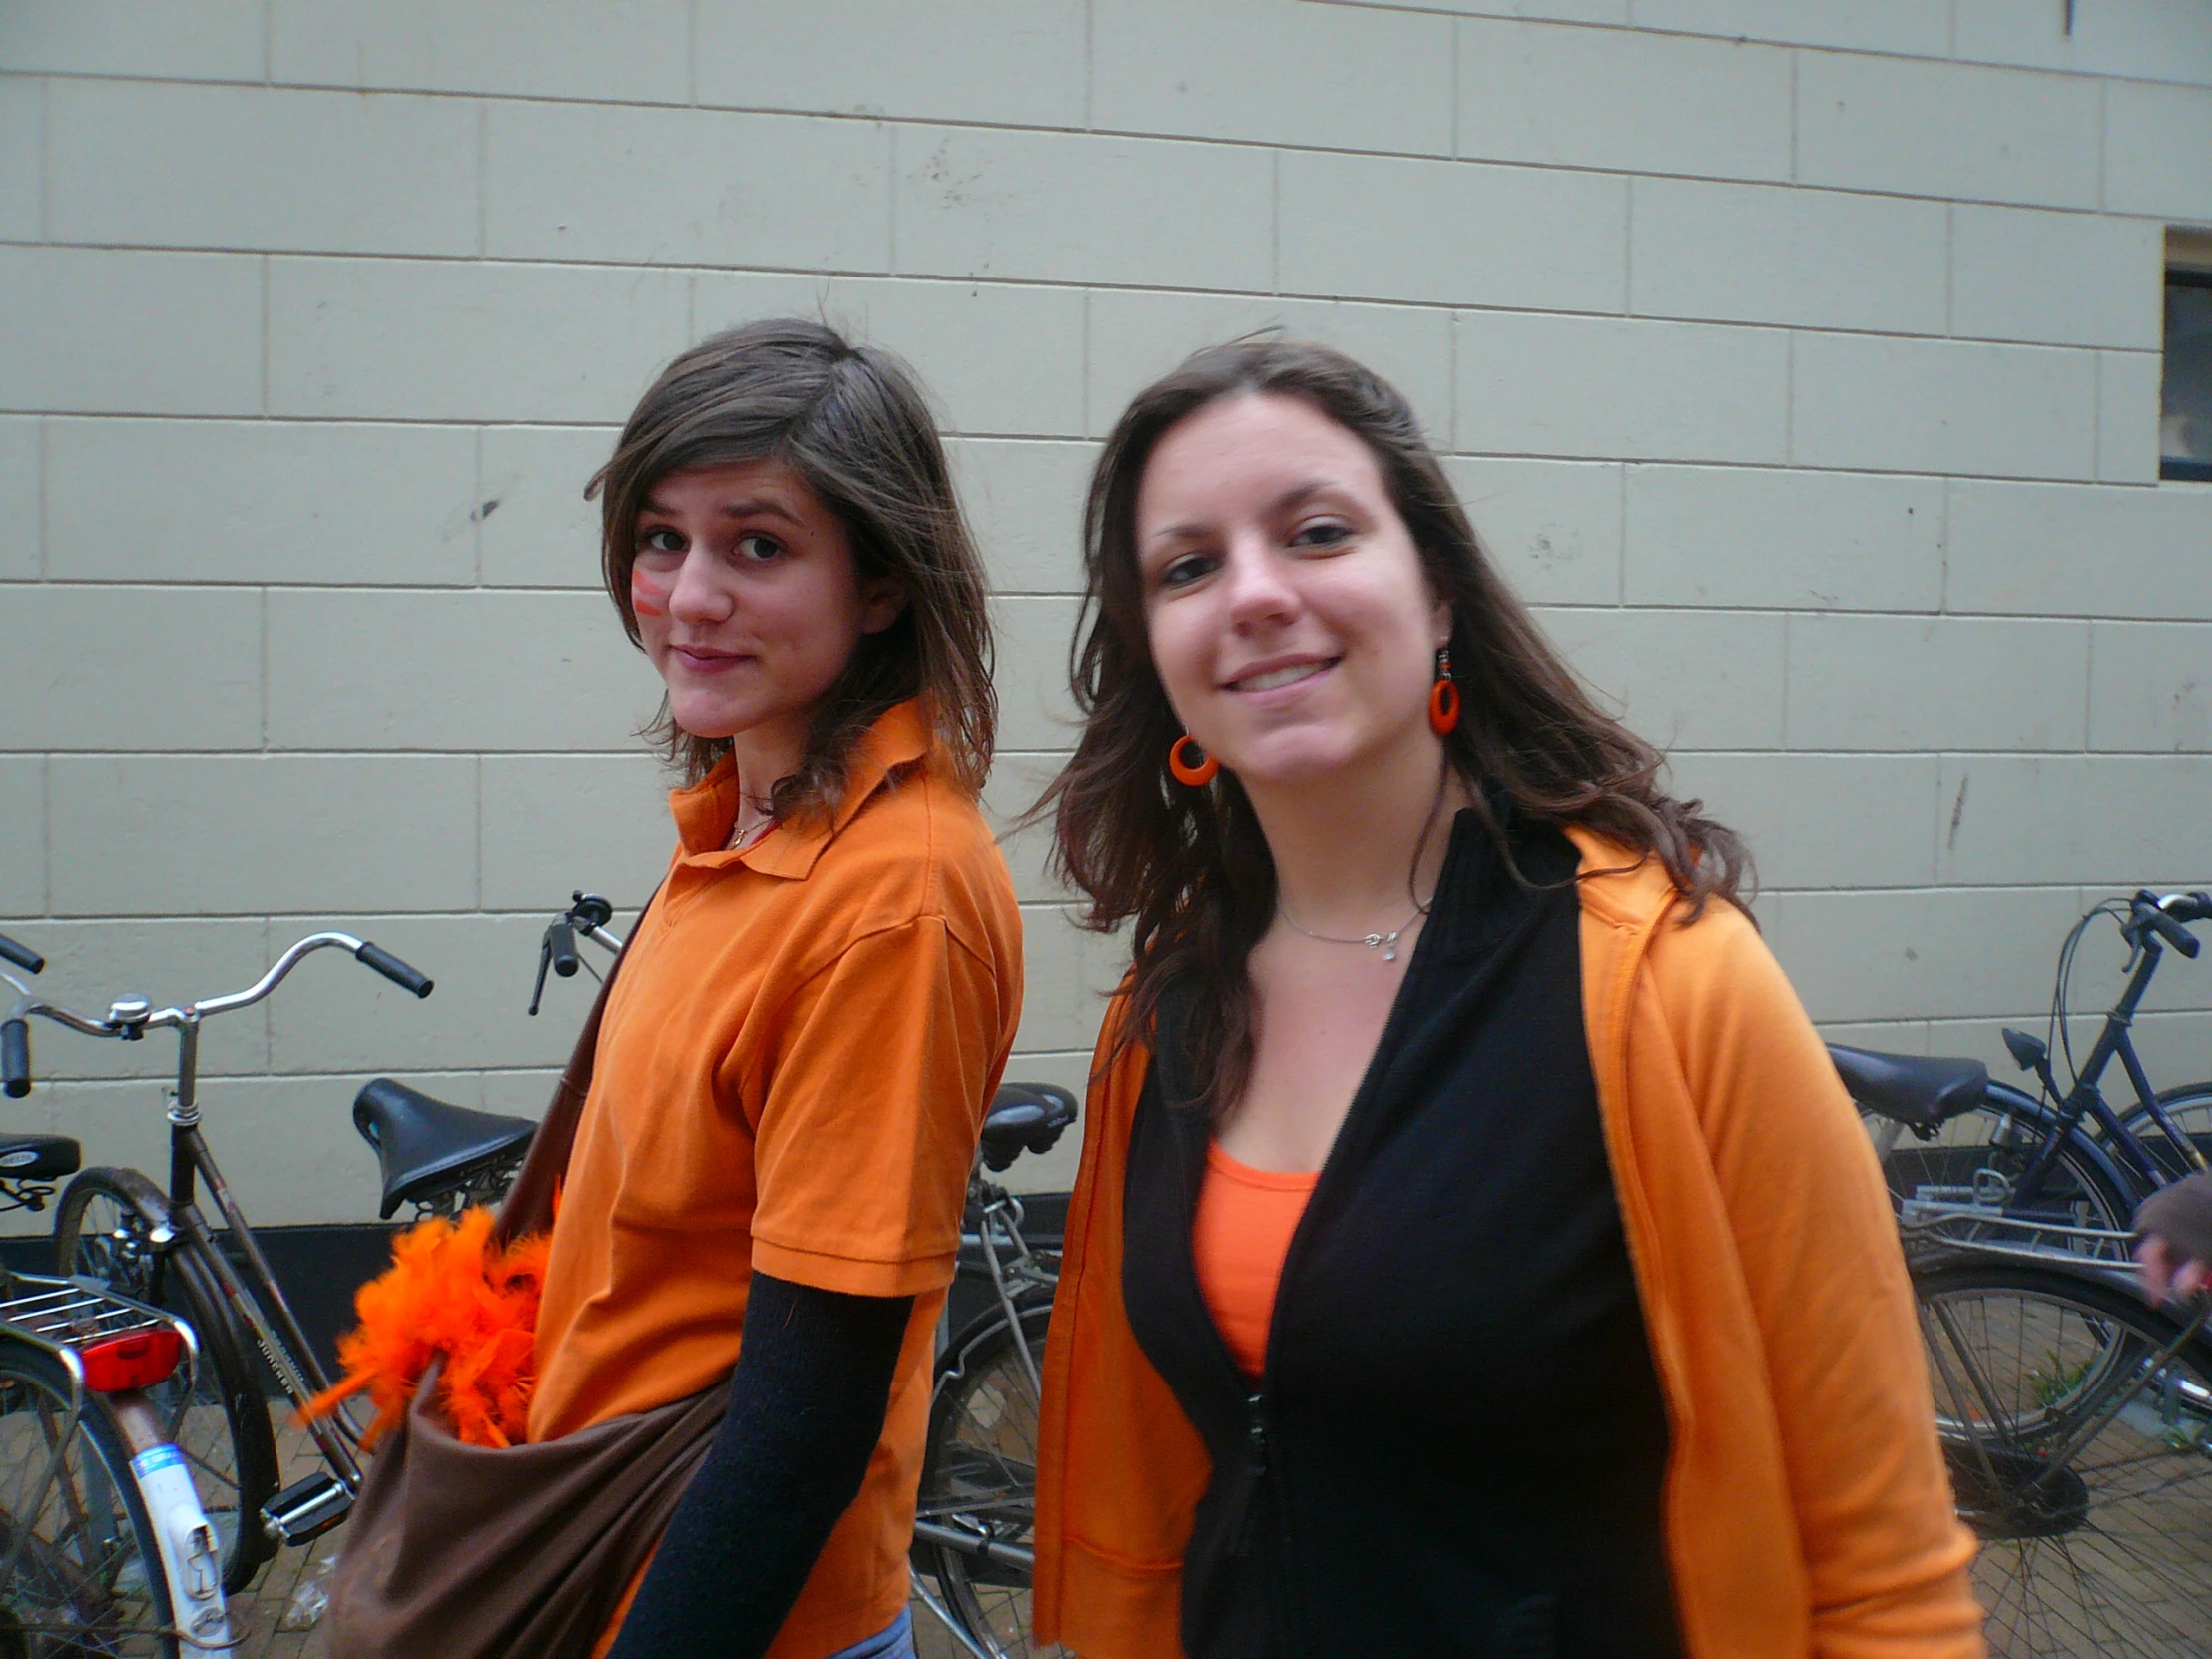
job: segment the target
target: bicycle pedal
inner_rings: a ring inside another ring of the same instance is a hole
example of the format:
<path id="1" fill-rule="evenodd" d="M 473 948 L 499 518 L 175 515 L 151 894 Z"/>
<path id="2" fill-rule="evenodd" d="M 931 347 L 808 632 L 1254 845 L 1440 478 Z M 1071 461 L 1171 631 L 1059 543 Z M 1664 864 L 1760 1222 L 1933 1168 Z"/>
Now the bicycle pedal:
<path id="1" fill-rule="evenodd" d="M 290 1545 L 302 1544 L 334 1528 L 348 1516 L 354 1495 L 339 1481 L 328 1473 L 317 1473 L 283 1488 L 262 1506 L 261 1517 L 269 1533 Z"/>

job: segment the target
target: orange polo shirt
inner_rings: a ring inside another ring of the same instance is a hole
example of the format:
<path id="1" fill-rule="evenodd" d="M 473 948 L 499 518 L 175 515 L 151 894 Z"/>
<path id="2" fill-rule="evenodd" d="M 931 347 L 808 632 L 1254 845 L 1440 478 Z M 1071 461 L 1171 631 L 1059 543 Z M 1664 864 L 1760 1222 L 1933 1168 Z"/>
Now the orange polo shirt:
<path id="1" fill-rule="evenodd" d="M 535 1340 L 540 1379 L 529 1415 L 533 1442 L 677 1399 L 725 1379 L 737 1364 L 751 1270 L 842 1294 L 915 1297 L 883 1431 L 859 1494 L 833 1530 L 770 1658 L 817 1659 L 882 1630 L 907 1601 L 906 1559 L 929 1404 L 933 1330 L 954 1270 L 965 1188 L 985 1105 L 999 1081 L 1017 1026 L 1023 984 L 1020 919 L 1009 874 L 974 801 L 928 769 L 929 730 L 911 702 L 885 713 L 856 753 L 843 803 L 827 827 L 780 826 L 744 852 L 723 850 L 738 805 L 731 763 L 671 798 L 680 842 L 659 895 L 640 924 L 604 1013 L 593 1078 L 564 1188 Z"/>

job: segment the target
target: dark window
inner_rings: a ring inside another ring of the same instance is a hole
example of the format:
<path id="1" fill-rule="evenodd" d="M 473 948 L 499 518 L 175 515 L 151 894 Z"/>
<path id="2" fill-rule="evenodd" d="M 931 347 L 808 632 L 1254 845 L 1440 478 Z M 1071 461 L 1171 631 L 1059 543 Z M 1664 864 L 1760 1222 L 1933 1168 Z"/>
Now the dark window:
<path id="1" fill-rule="evenodd" d="M 2167 272 L 2165 293 L 2160 473 L 2163 478 L 2212 482 L 2212 269 L 2171 268 Z"/>

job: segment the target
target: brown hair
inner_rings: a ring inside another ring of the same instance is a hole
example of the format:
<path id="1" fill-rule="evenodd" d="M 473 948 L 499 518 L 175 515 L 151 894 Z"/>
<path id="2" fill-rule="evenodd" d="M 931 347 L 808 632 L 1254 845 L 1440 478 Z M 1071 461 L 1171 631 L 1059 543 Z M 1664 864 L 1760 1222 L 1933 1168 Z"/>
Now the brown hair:
<path id="1" fill-rule="evenodd" d="M 1201 1091 L 1189 1104 L 1219 1117 L 1239 1100 L 1250 1070 L 1255 1032 L 1248 956 L 1276 913 L 1275 867 L 1249 798 L 1229 771 L 1199 790 L 1170 783 L 1163 764 L 1181 729 L 1152 664 L 1136 550 L 1136 502 L 1148 458 L 1167 431 L 1217 399 L 1254 393 L 1299 398 L 1361 439 L 1375 456 L 1392 504 L 1410 533 L 1429 583 L 1451 610 L 1450 654 L 1464 715 L 1444 743 L 1449 761 L 1470 784 L 1475 812 L 1503 848 L 1502 830 L 1484 800 L 1485 781 L 1536 820 L 1585 826 L 1634 853 L 1659 858 L 1695 917 L 1712 896 L 1742 905 L 1750 855 L 1736 834 L 1659 787 L 1663 755 L 1597 705 L 1487 558 L 1402 395 L 1345 354 L 1317 345 L 1258 336 L 1203 350 L 1135 397 L 1107 440 L 1092 477 L 1085 517 L 1086 596 L 1070 673 L 1085 723 L 1072 757 L 1037 806 L 1056 815 L 1055 869 L 1089 897 L 1084 925 L 1101 932 L 1134 920 L 1130 1041 L 1152 1032 L 1162 993 L 1174 987 Z"/>
<path id="2" fill-rule="evenodd" d="M 642 643 L 630 593 L 638 517 L 654 485 L 671 472 L 697 467 L 773 459 L 791 467 L 842 524 L 861 580 L 890 575 L 903 585 L 906 603 L 890 627 L 863 638 L 814 716 L 801 767 L 775 787 L 777 816 L 827 816 L 841 796 L 851 749 L 879 716 L 897 703 L 919 697 L 935 737 L 933 761 L 970 792 L 979 791 L 990 766 L 997 719 L 984 579 L 927 403 L 909 369 L 888 351 L 852 344 L 823 322 L 779 317 L 717 333 L 674 359 L 637 404 L 609 460 L 584 492 L 602 500 L 602 576 L 632 644 Z M 665 700 L 647 732 L 690 783 L 703 778 L 730 748 L 729 740 L 703 738 L 677 727 Z"/>

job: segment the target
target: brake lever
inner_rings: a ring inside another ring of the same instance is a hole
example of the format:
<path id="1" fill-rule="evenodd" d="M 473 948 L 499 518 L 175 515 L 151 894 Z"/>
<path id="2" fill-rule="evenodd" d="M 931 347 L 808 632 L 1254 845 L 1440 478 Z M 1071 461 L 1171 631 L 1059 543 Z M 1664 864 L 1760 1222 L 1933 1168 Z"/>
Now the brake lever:
<path id="1" fill-rule="evenodd" d="M 552 930 L 550 926 L 541 941 L 540 956 L 533 990 L 527 1010 L 528 1017 L 538 1016 L 548 970 L 553 958 Z"/>

